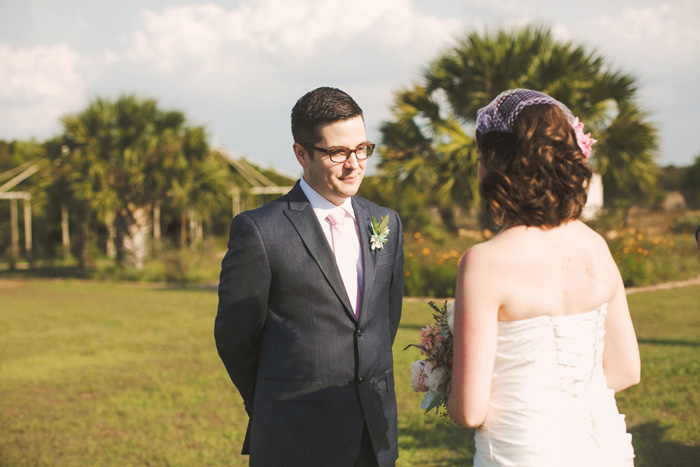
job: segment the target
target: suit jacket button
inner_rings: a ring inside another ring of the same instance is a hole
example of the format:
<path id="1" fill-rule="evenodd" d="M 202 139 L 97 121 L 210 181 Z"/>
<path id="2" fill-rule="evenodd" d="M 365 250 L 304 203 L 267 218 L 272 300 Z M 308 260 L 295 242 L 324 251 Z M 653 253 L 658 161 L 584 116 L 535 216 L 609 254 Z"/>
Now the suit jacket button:
<path id="1" fill-rule="evenodd" d="M 362 337 L 363 335 L 363 331 L 361 328 L 357 330 L 357 335 L 358 337 Z"/>
<path id="2" fill-rule="evenodd" d="M 359 384 L 360 384 L 364 383 L 365 379 L 365 378 L 360 376 L 359 378 L 358 376 L 358 380 Z"/>

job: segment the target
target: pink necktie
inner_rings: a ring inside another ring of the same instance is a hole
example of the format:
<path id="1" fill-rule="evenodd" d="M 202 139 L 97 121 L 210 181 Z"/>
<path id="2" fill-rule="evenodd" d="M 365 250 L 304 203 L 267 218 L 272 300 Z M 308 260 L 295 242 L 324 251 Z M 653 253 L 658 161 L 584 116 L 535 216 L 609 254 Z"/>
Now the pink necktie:
<path id="1" fill-rule="evenodd" d="M 352 219 L 343 208 L 336 208 L 325 218 L 331 223 L 332 241 L 332 246 L 338 268 L 348 296 L 356 317 L 359 313 L 360 296 L 359 292 L 356 258 L 352 252 L 354 239 L 350 235 L 356 236 L 354 223 Z"/>

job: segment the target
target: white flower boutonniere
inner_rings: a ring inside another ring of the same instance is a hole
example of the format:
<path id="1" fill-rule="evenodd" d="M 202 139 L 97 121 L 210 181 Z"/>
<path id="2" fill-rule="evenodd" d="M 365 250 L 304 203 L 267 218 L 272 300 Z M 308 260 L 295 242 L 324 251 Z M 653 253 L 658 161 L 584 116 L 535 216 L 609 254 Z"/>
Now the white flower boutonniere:
<path id="1" fill-rule="evenodd" d="M 380 217 L 379 223 L 372 215 L 370 227 L 371 234 L 370 241 L 370 246 L 372 251 L 383 248 L 383 244 L 387 242 L 390 229 L 388 228 L 389 216 Z"/>

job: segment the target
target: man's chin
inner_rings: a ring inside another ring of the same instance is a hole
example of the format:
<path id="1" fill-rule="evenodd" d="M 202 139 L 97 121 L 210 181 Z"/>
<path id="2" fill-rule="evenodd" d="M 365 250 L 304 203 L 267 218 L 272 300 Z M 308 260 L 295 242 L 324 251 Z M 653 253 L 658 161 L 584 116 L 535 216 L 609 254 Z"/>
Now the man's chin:
<path id="1" fill-rule="evenodd" d="M 359 190 L 360 186 L 359 182 L 356 186 L 348 186 L 344 187 L 344 194 L 348 197 L 350 197 L 356 195 Z"/>
<path id="2" fill-rule="evenodd" d="M 339 191 L 340 191 L 348 196 L 353 196 L 359 190 L 362 179 L 356 179 L 348 181 L 344 180 L 340 180 L 338 187 Z"/>

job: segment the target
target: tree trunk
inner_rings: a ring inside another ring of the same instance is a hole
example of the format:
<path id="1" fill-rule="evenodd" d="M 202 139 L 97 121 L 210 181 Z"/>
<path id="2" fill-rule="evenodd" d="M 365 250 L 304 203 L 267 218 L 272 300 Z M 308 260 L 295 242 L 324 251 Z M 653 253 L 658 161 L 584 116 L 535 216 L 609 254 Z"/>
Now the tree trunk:
<path id="1" fill-rule="evenodd" d="M 151 232 L 151 205 L 137 206 L 132 203 L 127 203 L 127 206 L 121 212 L 122 221 L 124 226 L 124 234 L 122 238 L 122 249 L 125 264 L 140 270 L 144 267 L 148 254 L 149 239 Z"/>
<path id="2" fill-rule="evenodd" d="M 78 256 L 79 267 L 83 269 L 93 265 L 92 245 L 93 233 L 92 228 L 91 230 L 90 216 L 86 209 L 81 209 L 82 215 L 78 216 L 80 220 L 79 228 L 77 238 L 77 243 L 79 251 Z"/>
<path id="3" fill-rule="evenodd" d="M 106 220 L 106 225 L 108 236 L 106 243 L 106 253 L 108 258 L 112 259 L 116 259 L 117 255 L 116 242 L 116 236 L 115 215 L 110 215 Z"/>
<path id="4" fill-rule="evenodd" d="M 186 247 L 187 237 L 187 215 L 186 208 L 183 208 L 181 211 L 180 235 L 180 249 L 184 249 Z"/>
<path id="5" fill-rule="evenodd" d="M 160 251 L 161 241 L 161 211 L 160 202 L 156 201 L 153 208 L 153 246 L 155 251 L 158 252 Z"/>
<path id="6" fill-rule="evenodd" d="M 438 212 L 443 223 L 446 229 L 452 233 L 456 233 L 457 229 L 455 221 L 454 210 L 450 207 L 442 208 L 438 207 Z"/>
<path id="7" fill-rule="evenodd" d="M 69 220 L 68 207 L 65 203 L 61 203 L 61 212 L 62 242 L 62 246 L 65 260 L 70 260 L 70 241 Z"/>
<path id="8" fill-rule="evenodd" d="M 190 245 L 193 249 L 197 246 L 198 242 L 197 229 L 197 223 L 196 212 L 194 208 L 190 208 L 188 211 L 189 225 L 188 232 L 189 230 Z"/>

